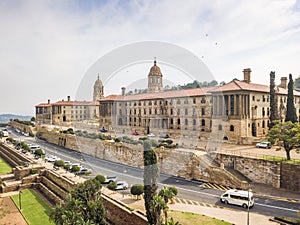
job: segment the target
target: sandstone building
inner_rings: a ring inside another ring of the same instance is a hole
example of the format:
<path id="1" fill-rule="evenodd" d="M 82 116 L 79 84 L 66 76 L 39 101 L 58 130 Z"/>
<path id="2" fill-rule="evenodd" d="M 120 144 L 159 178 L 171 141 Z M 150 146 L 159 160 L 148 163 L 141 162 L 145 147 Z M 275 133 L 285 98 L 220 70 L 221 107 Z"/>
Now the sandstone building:
<path id="1" fill-rule="evenodd" d="M 93 102 L 64 101 L 60 101 L 52 104 L 40 104 L 36 106 L 36 120 L 45 123 L 69 123 L 73 121 L 93 119 L 99 121 L 99 126 L 123 134 L 129 134 L 134 131 L 144 134 L 154 133 L 155 134 L 163 134 L 167 133 L 173 137 L 188 137 L 207 138 L 216 136 L 222 140 L 226 140 L 243 143 L 251 142 L 255 139 L 265 137 L 268 131 L 269 117 L 270 113 L 269 90 L 269 85 L 255 84 L 251 82 L 251 69 L 248 68 L 243 71 L 244 76 L 242 81 L 235 79 L 228 83 L 220 86 L 179 90 L 175 90 L 163 91 L 163 75 L 155 59 L 148 75 L 148 86 L 147 93 L 142 94 L 126 95 L 124 86 L 121 95 L 111 95 L 104 97 L 103 85 L 98 76 L 94 86 Z M 279 117 L 283 120 L 285 115 L 287 96 L 287 77 L 281 77 L 281 84 L 276 87 Z M 298 119 L 300 115 L 300 93 L 294 90 L 295 104 Z"/>

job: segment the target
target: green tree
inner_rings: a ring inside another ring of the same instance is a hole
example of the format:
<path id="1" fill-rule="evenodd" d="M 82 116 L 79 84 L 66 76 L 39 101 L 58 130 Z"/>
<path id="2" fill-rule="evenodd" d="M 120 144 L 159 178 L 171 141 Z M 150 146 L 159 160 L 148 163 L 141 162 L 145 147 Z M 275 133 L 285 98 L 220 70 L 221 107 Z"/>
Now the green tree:
<path id="1" fill-rule="evenodd" d="M 76 165 L 71 167 L 71 172 L 79 172 L 80 171 L 80 167 Z"/>
<path id="2" fill-rule="evenodd" d="M 157 183 L 158 177 L 158 172 L 157 159 L 156 155 L 154 151 L 151 147 L 151 143 L 148 140 L 144 141 L 144 149 L 143 153 L 144 159 L 144 194 L 145 204 L 146 214 L 148 221 L 149 224 L 154 224 L 158 220 L 157 215 L 154 210 L 151 206 L 151 202 L 156 193 L 158 187 Z"/>
<path id="3" fill-rule="evenodd" d="M 287 99 L 287 108 L 285 122 L 290 121 L 294 123 L 297 122 L 296 110 L 294 104 L 294 97 L 293 92 L 294 84 L 292 76 L 292 74 L 289 74 L 288 92 Z"/>
<path id="4" fill-rule="evenodd" d="M 300 77 L 299 77 L 295 79 L 294 86 L 294 90 L 299 91 L 300 91 Z"/>
<path id="5" fill-rule="evenodd" d="M 133 196 L 134 194 L 138 200 L 138 196 L 142 195 L 144 192 L 144 186 L 141 184 L 135 184 L 134 186 L 133 184 L 130 190 L 130 192 Z"/>
<path id="6" fill-rule="evenodd" d="M 38 156 L 42 156 L 43 154 L 43 150 L 39 148 L 40 149 L 35 150 L 34 154 Z"/>
<path id="7" fill-rule="evenodd" d="M 106 179 L 104 175 L 100 174 L 99 174 L 95 177 L 96 181 L 97 179 L 101 184 L 105 182 Z"/>
<path id="8" fill-rule="evenodd" d="M 271 128 L 273 127 L 275 122 L 278 118 L 277 113 L 277 105 L 275 89 L 275 72 L 271 71 L 270 76 L 270 121 L 269 128 Z"/>
<path id="9" fill-rule="evenodd" d="M 170 188 L 166 187 L 162 187 L 164 188 L 159 191 L 159 196 L 161 196 L 164 200 L 166 205 L 168 204 L 169 200 L 172 200 L 173 199 L 175 195 L 173 191 Z M 167 215 L 168 210 L 164 210 L 165 219 L 165 223 L 167 223 L 168 219 L 168 213 Z"/>
<path id="10" fill-rule="evenodd" d="M 65 164 L 63 160 L 57 160 L 54 162 L 54 166 L 59 167 L 64 167 Z"/>
<path id="11" fill-rule="evenodd" d="M 161 211 L 165 211 L 164 212 L 168 210 L 168 207 L 163 198 L 164 197 L 162 197 L 158 195 L 154 195 L 150 203 L 150 207 L 153 212 L 154 216 L 155 215 L 154 219 L 155 219 L 152 224 L 157 225 L 161 225 Z"/>
<path id="12" fill-rule="evenodd" d="M 286 122 L 279 122 L 273 126 L 270 130 L 268 134 L 269 138 L 269 141 L 273 144 L 277 142 L 279 146 L 283 148 L 286 152 L 286 156 L 287 160 L 291 159 L 290 155 L 290 151 L 292 150 L 300 147 L 300 124 L 298 123 L 293 123 L 290 121 Z"/>
<path id="13" fill-rule="evenodd" d="M 100 188 L 101 190 L 101 185 L 99 181 L 95 179 L 91 179 L 77 185 L 73 191 L 72 190 L 69 197 L 63 205 L 57 205 L 51 213 L 50 218 L 53 221 L 58 225 L 66 225 L 64 224 L 72 225 L 85 224 L 83 225 L 93 224 L 106 225 L 105 214 L 105 210 L 101 200 L 101 196 Z"/>
<path id="14" fill-rule="evenodd" d="M 115 182 L 110 182 L 107 186 L 108 189 L 114 191 L 117 187 L 117 183 Z"/>
<path id="15" fill-rule="evenodd" d="M 31 117 L 31 121 L 30 119 L 31 122 L 35 122 L 35 117 Z"/>

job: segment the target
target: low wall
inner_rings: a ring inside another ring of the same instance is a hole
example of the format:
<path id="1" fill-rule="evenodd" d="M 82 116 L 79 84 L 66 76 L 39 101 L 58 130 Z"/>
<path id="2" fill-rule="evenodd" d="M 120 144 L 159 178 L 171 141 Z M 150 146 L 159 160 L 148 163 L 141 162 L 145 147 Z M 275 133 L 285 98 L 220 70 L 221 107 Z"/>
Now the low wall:
<path id="1" fill-rule="evenodd" d="M 9 125 L 14 128 L 17 129 L 18 129 L 22 132 L 28 133 L 32 136 L 34 136 L 36 132 L 36 131 L 35 127 L 31 126 L 26 126 L 28 125 L 22 124 L 14 121 L 11 121 L 10 123 L 9 121 Z"/>
<path id="2" fill-rule="evenodd" d="M 63 177 L 56 173 L 50 170 L 44 170 L 41 172 L 41 176 L 45 176 L 46 177 L 54 183 L 64 190 L 64 191 L 69 192 L 74 188 L 75 182 L 72 181 L 64 177 Z"/>
<path id="3" fill-rule="evenodd" d="M 103 203 L 103 204 L 106 210 L 106 216 L 107 220 L 113 224 L 120 225 L 147 225 L 148 223 L 147 219 L 143 214 L 138 212 L 139 211 L 131 211 L 130 209 L 119 202 L 114 200 L 103 194 L 101 195 Z"/>
<path id="4" fill-rule="evenodd" d="M 266 184 L 270 185 L 276 188 L 281 188 L 280 182 L 281 176 L 281 162 L 271 161 L 265 160 L 263 159 L 249 158 L 238 156 L 223 154 L 217 154 L 216 161 L 221 162 L 219 163 L 224 163 L 225 167 L 233 168 L 241 173 L 252 181 L 254 182 Z"/>
<path id="5" fill-rule="evenodd" d="M 300 193 L 300 165 L 298 164 L 292 164 L 284 162 L 282 162 L 281 167 L 281 184 L 280 182 L 281 187 L 286 189 L 294 191 L 299 191 Z"/>
<path id="6" fill-rule="evenodd" d="M 124 143 L 111 143 L 106 141 L 102 141 L 98 139 L 91 139 L 82 137 L 78 137 L 61 133 L 58 130 L 54 131 L 50 131 L 45 127 L 37 127 L 39 136 L 51 143 L 56 144 L 63 145 L 68 148 L 78 151 L 81 149 L 81 151 L 92 156 L 111 161 L 137 167 L 143 167 L 143 150 L 141 145 L 132 145 Z M 235 176 L 230 174 L 221 168 L 203 164 L 203 156 L 199 155 L 192 150 L 182 151 L 175 149 L 165 149 L 161 148 L 155 150 L 157 154 L 160 171 L 164 173 L 176 176 L 180 176 L 189 179 L 196 179 L 205 180 L 229 186 L 235 187 L 243 184 L 237 181 Z M 285 165 L 284 163 L 252 158 L 248 158 L 234 155 L 216 154 L 216 160 L 218 164 L 223 164 L 238 171 L 254 182 L 266 184 L 278 188 L 282 187 L 287 189 L 300 191 L 298 179 L 294 179 L 293 177 L 299 178 L 297 174 L 300 174 L 299 166 L 293 164 L 294 166 Z M 286 170 L 290 174 L 294 174 L 294 176 L 286 176 Z"/>

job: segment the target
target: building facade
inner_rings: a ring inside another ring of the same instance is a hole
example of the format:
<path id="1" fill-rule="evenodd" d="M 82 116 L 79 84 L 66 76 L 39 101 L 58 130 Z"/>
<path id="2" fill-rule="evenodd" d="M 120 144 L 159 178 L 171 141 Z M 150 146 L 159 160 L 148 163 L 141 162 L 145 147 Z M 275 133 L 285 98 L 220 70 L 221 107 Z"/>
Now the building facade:
<path id="1" fill-rule="evenodd" d="M 255 140 L 266 137 L 268 130 L 270 111 L 270 99 L 269 94 L 270 90 L 268 85 L 255 84 L 251 82 L 251 68 L 243 69 L 243 80 L 235 79 L 224 85 L 209 87 L 180 90 L 163 91 L 163 75 L 155 59 L 154 64 L 150 69 L 148 76 L 148 86 L 147 93 L 130 95 L 125 95 L 125 87 L 122 87 L 122 95 L 111 95 L 104 97 L 104 87 L 99 77 L 94 84 L 93 101 L 71 101 L 69 96 L 67 101 L 60 101 L 53 103 L 42 103 L 36 106 L 36 122 L 51 124 L 62 124 L 70 126 L 72 122 L 90 120 L 99 122 L 99 128 L 104 128 L 117 133 L 128 134 L 134 131 L 145 135 L 151 133 L 158 134 L 168 134 L 172 137 L 177 138 L 181 137 L 214 138 L 239 143 L 250 143 Z M 287 94 L 287 78 L 282 76 L 281 83 L 275 88 L 279 119 L 284 120 L 286 110 Z M 300 93 L 294 91 L 295 106 L 298 119 L 300 119 Z"/>
<path id="2" fill-rule="evenodd" d="M 251 69 L 248 68 L 243 71 L 244 79 L 240 80 L 235 79 L 228 83 L 221 86 L 169 91 L 163 91 L 162 86 L 162 73 L 155 60 L 154 64 L 150 71 L 148 77 L 148 92 L 144 94 L 126 95 L 124 89 L 121 95 L 112 95 L 105 97 L 100 100 L 100 125 L 115 131 L 125 133 L 136 131 L 142 134 L 156 133 L 154 134 L 167 133 L 173 137 L 186 137 L 191 136 L 199 138 L 216 137 L 233 142 L 240 143 L 250 143 L 254 140 L 266 137 L 268 130 L 270 110 L 269 94 L 270 90 L 268 85 L 255 84 L 251 82 Z M 281 78 L 281 84 L 276 87 L 276 96 L 280 120 L 284 120 L 287 97 L 287 77 Z M 294 90 L 295 105 L 298 118 L 300 114 L 300 93 Z"/>

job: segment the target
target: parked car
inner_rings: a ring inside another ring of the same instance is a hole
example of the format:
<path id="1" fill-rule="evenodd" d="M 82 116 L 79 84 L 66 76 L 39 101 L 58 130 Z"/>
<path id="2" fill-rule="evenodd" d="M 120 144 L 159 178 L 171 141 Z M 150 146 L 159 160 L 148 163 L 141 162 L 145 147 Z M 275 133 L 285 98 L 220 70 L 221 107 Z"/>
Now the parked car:
<path id="1" fill-rule="evenodd" d="M 117 181 L 117 177 L 115 176 L 105 176 L 105 181 L 102 183 L 107 183 L 116 182 Z"/>
<path id="2" fill-rule="evenodd" d="M 138 135 L 140 134 L 136 131 L 132 132 L 132 135 Z"/>
<path id="3" fill-rule="evenodd" d="M 152 133 L 146 135 L 149 137 L 154 137 L 156 136 Z"/>
<path id="4" fill-rule="evenodd" d="M 270 142 L 262 142 L 257 144 L 256 143 L 256 148 L 261 148 L 270 149 L 272 146 Z"/>
<path id="5" fill-rule="evenodd" d="M 169 134 L 162 134 L 158 137 L 163 138 L 169 138 L 170 137 Z"/>
<path id="6" fill-rule="evenodd" d="M 118 181 L 117 184 L 117 188 L 114 190 L 124 190 L 128 189 L 129 186 L 127 182 L 123 181 Z"/>
<path id="7" fill-rule="evenodd" d="M 92 169 L 85 168 L 81 168 L 80 171 L 76 172 L 76 174 L 80 175 L 81 174 L 85 174 L 92 171 L 90 170 Z"/>

